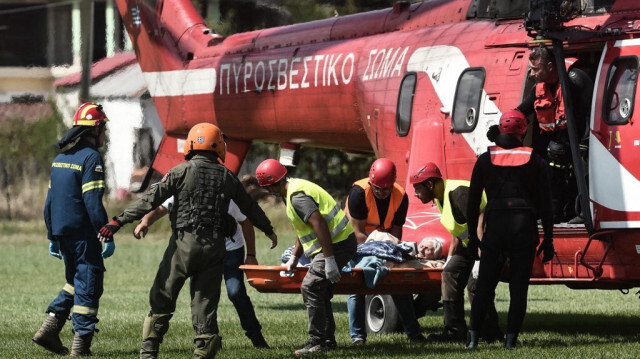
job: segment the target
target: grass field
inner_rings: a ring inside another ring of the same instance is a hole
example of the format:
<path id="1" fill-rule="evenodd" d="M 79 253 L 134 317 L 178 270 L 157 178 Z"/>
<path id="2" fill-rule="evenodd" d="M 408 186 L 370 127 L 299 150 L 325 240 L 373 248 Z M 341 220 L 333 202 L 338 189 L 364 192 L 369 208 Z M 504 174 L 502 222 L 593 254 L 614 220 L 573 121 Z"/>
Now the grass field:
<path id="1" fill-rule="evenodd" d="M 481 349 L 471 352 L 465 351 L 462 346 L 450 344 L 427 345 L 409 344 L 403 334 L 390 334 L 370 337 L 365 347 L 352 348 L 349 343 L 346 296 L 339 295 L 334 298 L 339 349 L 320 356 L 336 358 L 415 358 L 419 357 L 476 358 L 640 358 L 640 303 L 634 291 L 627 296 L 615 291 L 578 291 L 559 286 L 532 286 L 529 295 L 529 307 L 518 350 L 506 351 L 499 344 L 487 345 L 481 342 Z M 64 284 L 63 263 L 49 255 L 43 225 L 39 222 L 6 222 L 0 225 L 0 358 L 38 358 L 52 356 L 31 342 L 31 338 L 43 320 L 45 308 Z M 148 292 L 167 241 L 166 223 L 161 224 L 143 241 L 136 241 L 131 235 L 132 225 L 127 226 L 116 236 L 117 248 L 114 256 L 106 260 L 105 291 L 101 301 L 99 332 L 94 340 L 93 350 L 96 357 L 115 358 L 135 358 L 138 354 L 143 319 L 148 310 Z M 293 351 L 306 341 L 307 316 L 300 295 L 286 294 L 262 294 L 249 287 L 249 292 L 263 326 L 263 332 L 272 349 L 255 351 L 241 329 L 234 309 L 223 290 L 218 317 L 224 347 L 217 358 L 274 358 L 293 357 Z M 190 322 L 188 290 L 183 290 L 169 331 L 161 348 L 160 358 L 188 358 L 192 356 L 193 332 Z M 258 238 L 258 258 L 261 264 L 277 264 L 283 250 L 292 243 L 292 231 L 279 230 L 280 244 L 274 251 L 268 251 L 268 240 L 260 234 Z M 442 328 L 442 311 L 436 311 L 419 320 L 426 335 Z M 503 329 L 508 307 L 508 287 L 500 283 L 496 303 Z M 69 347 L 72 336 L 68 323 L 61 338 Z"/>

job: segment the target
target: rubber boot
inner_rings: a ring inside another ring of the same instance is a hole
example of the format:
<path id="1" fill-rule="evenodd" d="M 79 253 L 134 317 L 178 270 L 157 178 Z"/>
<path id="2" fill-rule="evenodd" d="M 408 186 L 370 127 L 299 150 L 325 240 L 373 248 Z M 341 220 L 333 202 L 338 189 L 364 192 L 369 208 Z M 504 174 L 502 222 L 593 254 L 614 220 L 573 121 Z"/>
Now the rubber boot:
<path id="1" fill-rule="evenodd" d="M 47 350 L 60 355 L 67 355 L 69 352 L 68 348 L 63 345 L 59 337 L 59 335 L 66 322 L 66 318 L 63 316 L 59 316 L 52 312 L 51 311 L 37 332 L 32 339 L 32 341 Z"/>
<path id="2" fill-rule="evenodd" d="M 75 333 L 72 345 L 70 356 L 72 357 L 89 356 L 93 356 L 90 349 L 94 332 L 81 336 L 77 333 Z"/>
<path id="3" fill-rule="evenodd" d="M 140 355 L 140 359 L 157 359 L 158 357 L 160 342 L 157 338 L 144 338 L 141 345 Z"/>
<path id="4" fill-rule="evenodd" d="M 466 347 L 464 348 L 469 349 L 476 349 L 478 345 L 479 336 L 479 332 L 474 330 L 470 330 L 469 333 L 469 341 Z"/>
<path id="5" fill-rule="evenodd" d="M 218 350 L 222 348 L 222 340 L 220 336 L 216 334 L 199 334 L 194 339 L 195 348 L 194 353 L 194 359 L 211 359 L 215 358 Z"/>
<path id="6" fill-rule="evenodd" d="M 508 333 L 506 334 L 505 347 L 507 349 L 512 349 L 516 347 L 518 334 L 516 333 Z"/>

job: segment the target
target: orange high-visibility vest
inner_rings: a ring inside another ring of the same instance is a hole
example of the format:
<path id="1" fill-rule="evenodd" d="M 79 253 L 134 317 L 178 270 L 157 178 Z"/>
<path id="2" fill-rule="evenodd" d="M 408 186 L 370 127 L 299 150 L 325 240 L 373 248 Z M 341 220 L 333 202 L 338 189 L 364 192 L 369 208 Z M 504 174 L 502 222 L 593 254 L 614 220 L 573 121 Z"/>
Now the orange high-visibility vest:
<path id="1" fill-rule="evenodd" d="M 366 206 L 368 210 L 368 215 L 366 220 L 365 229 L 366 233 L 369 234 L 375 230 L 389 232 L 392 227 L 392 222 L 395 215 L 402 202 L 405 192 L 404 188 L 397 183 L 394 183 L 390 197 L 389 206 L 383 226 L 380 223 L 379 213 L 377 208 L 374 194 L 369 183 L 369 178 L 365 178 L 358 181 L 354 182 L 352 186 L 359 186 L 364 190 L 365 196 Z M 347 198 L 345 209 L 345 213 L 349 216 L 348 204 L 349 198 Z"/>
<path id="2" fill-rule="evenodd" d="M 524 165 L 530 161 L 532 154 L 533 149 L 529 147 L 520 147 L 509 149 L 505 149 L 498 146 L 490 146 L 489 149 L 491 159 L 491 163 L 497 166 L 507 167 Z"/>
<path id="3" fill-rule="evenodd" d="M 561 86 L 558 82 L 557 88 L 553 92 L 545 82 L 536 83 L 534 108 L 541 131 L 546 131 L 548 132 L 567 128 L 567 123 Z"/>

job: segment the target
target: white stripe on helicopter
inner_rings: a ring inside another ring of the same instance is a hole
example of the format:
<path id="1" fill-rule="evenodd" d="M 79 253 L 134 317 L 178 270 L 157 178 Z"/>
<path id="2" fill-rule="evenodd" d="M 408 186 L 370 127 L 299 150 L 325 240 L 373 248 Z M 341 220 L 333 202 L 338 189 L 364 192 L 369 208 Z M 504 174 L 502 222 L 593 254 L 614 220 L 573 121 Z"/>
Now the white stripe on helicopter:
<path id="1" fill-rule="evenodd" d="M 451 115 L 457 83 L 462 72 L 470 66 L 462 52 L 457 47 L 444 45 L 418 48 L 410 57 L 407 65 L 407 71 L 426 72 L 443 106 L 442 112 Z M 474 152 L 478 155 L 485 152 L 492 143 L 486 137 L 486 132 L 491 125 L 498 123 L 501 113 L 495 104 L 490 100 L 483 88 L 480 108 L 475 110 L 479 111 L 478 125 L 472 133 L 462 133 L 464 138 Z"/>
<path id="2" fill-rule="evenodd" d="M 589 176 L 590 200 L 611 209 L 626 212 L 640 212 L 640 181 L 622 165 L 600 141 L 591 132 L 589 139 Z M 601 222 L 601 228 L 640 228 L 640 221 L 617 221 L 615 222 Z M 614 47 L 640 46 L 640 39 L 616 40 Z M 602 66 L 607 52 L 607 48 L 605 45 L 598 68 L 596 79 L 600 79 Z M 594 129 L 595 100 L 597 96 L 594 96 L 592 102 L 590 124 L 591 129 Z"/>

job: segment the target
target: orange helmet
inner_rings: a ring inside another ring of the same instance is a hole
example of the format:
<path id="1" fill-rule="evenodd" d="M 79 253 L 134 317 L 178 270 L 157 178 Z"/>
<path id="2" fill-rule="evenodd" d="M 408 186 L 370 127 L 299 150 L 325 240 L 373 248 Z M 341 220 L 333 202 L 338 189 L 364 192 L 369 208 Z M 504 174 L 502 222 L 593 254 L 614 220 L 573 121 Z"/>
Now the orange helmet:
<path id="1" fill-rule="evenodd" d="M 428 162 L 423 166 L 418 169 L 410 178 L 410 184 L 415 184 L 423 182 L 431 178 L 442 178 L 442 174 L 436 164 L 432 162 Z"/>
<path id="2" fill-rule="evenodd" d="M 374 161 L 370 169 L 369 177 L 370 182 L 373 186 L 385 189 L 392 187 L 396 179 L 396 168 L 393 162 L 386 158 L 381 158 Z"/>
<path id="3" fill-rule="evenodd" d="M 105 114 L 101 105 L 87 102 L 82 104 L 78 109 L 75 114 L 73 120 L 73 126 L 98 126 L 108 121 L 108 119 Z"/>
<path id="4" fill-rule="evenodd" d="M 525 116 L 521 111 L 517 110 L 509 110 L 502 114 L 499 124 L 500 132 L 507 134 L 514 134 L 525 135 L 527 128 L 527 120 Z"/>
<path id="5" fill-rule="evenodd" d="M 209 123 L 199 123 L 192 127 L 184 144 L 184 152 L 186 158 L 192 151 L 196 150 L 211 151 L 217 153 L 220 158 L 224 162 L 226 154 L 226 145 L 223 132 L 216 126 Z"/>
<path id="6" fill-rule="evenodd" d="M 278 161 L 274 159 L 265 159 L 256 169 L 256 177 L 260 186 L 264 187 L 269 186 L 278 182 L 287 174 L 287 169 Z"/>

